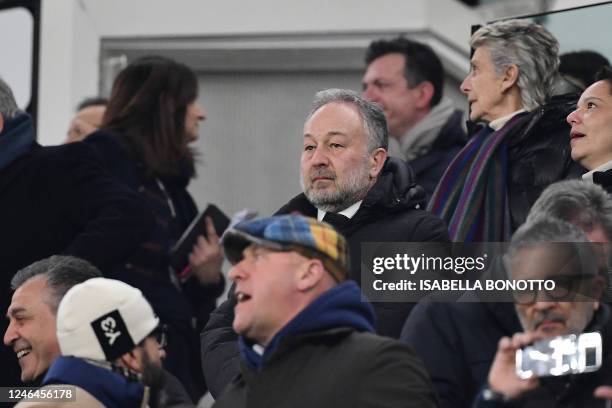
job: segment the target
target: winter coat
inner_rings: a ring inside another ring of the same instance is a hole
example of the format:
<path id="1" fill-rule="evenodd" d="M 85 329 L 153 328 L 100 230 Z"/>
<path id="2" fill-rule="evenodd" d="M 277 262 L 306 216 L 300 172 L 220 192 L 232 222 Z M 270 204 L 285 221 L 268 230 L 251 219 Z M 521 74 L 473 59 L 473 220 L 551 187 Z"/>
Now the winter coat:
<path id="1" fill-rule="evenodd" d="M 556 181 L 578 177 L 587 171 L 571 159 L 571 152 L 569 134 L 570 127 L 566 121 L 567 115 L 573 111 L 577 101 L 574 94 L 553 97 L 548 103 L 538 108 L 521 118 L 513 128 L 507 133 L 509 174 L 508 187 L 508 192 L 512 230 L 514 231 L 524 222 L 531 207 L 545 188 Z"/>
<path id="2" fill-rule="evenodd" d="M 169 266 L 169 251 L 197 214 L 197 207 L 186 189 L 190 176 L 164 177 L 150 178 L 145 176 L 143 166 L 129 156 L 120 136 L 99 130 L 88 137 L 85 143 L 94 147 L 106 167 L 115 178 L 133 191 L 139 192 L 147 207 L 155 216 L 154 230 L 149 239 L 141 244 L 138 250 L 123 264 L 114 270 L 114 276 L 141 290 L 163 322 L 169 326 L 167 353 L 165 367 L 181 381 L 193 398 L 198 398 L 205 389 L 204 382 L 198 362 L 199 358 L 199 348 L 197 335 L 207 322 L 210 313 L 214 308 L 216 299 L 224 290 L 224 281 L 218 284 L 201 285 L 194 276 L 180 284 Z"/>
<path id="3" fill-rule="evenodd" d="M 348 281 L 325 292 L 297 315 L 271 340 L 262 356 L 253 351 L 247 339 L 241 338 L 242 361 L 241 373 L 218 399 L 214 407 L 219 408 L 228 407 L 237 408 L 244 407 L 261 408 L 288 407 L 296 408 L 307 407 L 353 408 L 366 407 L 436 407 L 436 401 L 424 368 L 412 351 L 393 340 L 372 334 L 373 313 L 369 305 L 361 300 L 360 290 L 355 283 Z"/>
<path id="4" fill-rule="evenodd" d="M 610 194 L 612 194 L 612 169 L 602 172 L 593 172 L 593 182 L 599 185 L 603 188 Z"/>
<path id="5" fill-rule="evenodd" d="M 439 398 L 441 408 L 469 408 L 488 376 L 489 369 L 495 355 L 500 338 L 522 330 L 514 309 L 514 305 L 510 303 L 494 303 L 464 302 L 450 303 L 422 301 L 415 306 L 407 320 L 400 337 L 400 341 L 410 346 L 423 361 L 427 369 Z"/>
<path id="6" fill-rule="evenodd" d="M 143 209 L 143 202 L 139 196 L 115 181 L 104 169 L 91 148 L 81 143 L 49 147 L 42 147 L 34 141 L 34 131 L 31 119 L 28 114 L 22 114 L 6 121 L 0 136 L 0 267 L 0 309 L 5 313 L 11 300 L 10 280 L 16 272 L 34 262 L 56 254 L 70 255 L 85 259 L 95 265 L 106 275 L 117 265 L 122 264 L 137 247 L 150 233 L 153 220 L 151 213 Z M 0 383 L 6 386 L 19 384 L 19 368 L 13 351 L 7 347 L 0 347 L 0 361 L 6 362 L 0 375 Z M 4 333 L 7 326 L 6 318 L 0 322 L 0 332 Z"/>
<path id="7" fill-rule="evenodd" d="M 348 240 L 351 257 L 351 279 L 361 282 L 360 260 L 361 242 L 426 242 L 430 241 L 449 242 L 448 233 L 444 224 L 440 219 L 423 210 L 425 197 L 424 192 L 416 183 L 410 166 L 402 160 L 389 157 L 379 178 L 364 199 L 358 211 L 345 226 L 334 225 Z M 238 371 L 238 352 L 235 334 L 232 329 L 234 300 L 231 290 L 229 299 L 212 312 L 209 322 L 201 335 L 202 351 L 202 365 L 212 396 L 218 395 Z M 378 320 L 378 334 L 397 338 L 413 303 L 373 303 Z M 280 209 L 276 214 L 285 214 L 299 212 L 304 215 L 317 218 L 317 210 L 306 198 L 304 194 L 300 194 Z"/>

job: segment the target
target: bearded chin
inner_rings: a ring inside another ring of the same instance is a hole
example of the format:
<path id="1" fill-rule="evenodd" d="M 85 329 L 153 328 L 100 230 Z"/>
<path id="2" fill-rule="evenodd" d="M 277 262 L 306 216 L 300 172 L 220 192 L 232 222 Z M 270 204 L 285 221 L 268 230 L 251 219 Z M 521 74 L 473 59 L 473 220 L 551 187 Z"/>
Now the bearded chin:
<path id="1" fill-rule="evenodd" d="M 304 177 L 301 177 L 301 185 L 304 193 L 309 202 L 321 211 L 337 213 L 349 207 L 364 198 L 369 190 L 371 185 L 369 177 L 365 168 L 365 175 L 363 171 L 353 173 L 345 181 L 339 181 L 337 178 L 333 181 L 336 187 L 333 191 L 323 190 L 318 190 L 312 187 L 312 183 L 306 186 L 304 182 Z"/>

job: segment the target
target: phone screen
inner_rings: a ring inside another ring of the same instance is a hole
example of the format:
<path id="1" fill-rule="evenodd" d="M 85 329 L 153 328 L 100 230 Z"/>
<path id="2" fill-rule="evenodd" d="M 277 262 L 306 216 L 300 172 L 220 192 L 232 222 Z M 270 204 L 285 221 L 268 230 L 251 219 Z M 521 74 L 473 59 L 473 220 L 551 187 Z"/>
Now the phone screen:
<path id="1" fill-rule="evenodd" d="M 516 352 L 516 370 L 519 377 L 525 379 L 535 376 L 539 377 L 548 376 L 557 376 L 590 372 L 598 370 L 602 362 L 602 341 L 600 333 L 592 332 L 579 335 L 572 334 L 564 336 L 559 336 L 539 341 Z"/>

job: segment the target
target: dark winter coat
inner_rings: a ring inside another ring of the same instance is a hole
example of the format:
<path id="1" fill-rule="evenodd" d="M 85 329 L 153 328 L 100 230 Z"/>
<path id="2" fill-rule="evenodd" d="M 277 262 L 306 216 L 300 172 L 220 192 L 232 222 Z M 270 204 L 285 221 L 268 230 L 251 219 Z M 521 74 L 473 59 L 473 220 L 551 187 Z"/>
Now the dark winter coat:
<path id="1" fill-rule="evenodd" d="M 240 374 L 220 397 L 214 406 L 218 408 L 228 407 L 237 408 L 244 407 L 261 408 L 288 407 L 354 408 L 365 407 L 436 407 L 435 397 L 424 368 L 413 352 L 396 341 L 368 333 L 372 330 L 373 314 L 369 305 L 361 300 L 360 289 L 352 282 L 346 282 L 325 292 L 297 315 L 271 340 L 262 357 L 255 353 L 246 339 L 241 338 L 243 359 Z"/>
<path id="2" fill-rule="evenodd" d="M 155 216 L 154 230 L 149 240 L 143 242 L 137 251 L 122 265 L 114 271 L 116 277 L 142 290 L 163 322 L 169 325 L 169 334 L 165 367 L 183 383 L 192 397 L 197 398 L 204 390 L 204 383 L 198 362 L 199 350 L 197 335 L 207 322 L 210 312 L 215 308 L 215 300 L 223 291 L 223 280 L 220 284 L 202 286 L 194 276 L 180 285 L 169 268 L 169 251 L 197 214 L 196 205 L 186 189 L 189 180 L 188 176 L 149 178 L 145 176 L 143 167 L 128 155 L 127 149 L 119 136 L 101 130 L 87 137 L 86 143 L 95 147 L 105 166 L 116 179 L 134 191 L 139 192 L 147 207 Z"/>
<path id="3" fill-rule="evenodd" d="M 117 264 L 123 263 L 142 241 L 148 237 L 153 219 L 151 213 L 143 209 L 143 203 L 141 198 L 112 179 L 97 160 L 95 153 L 90 147 L 81 143 L 51 147 L 42 147 L 34 141 L 34 131 L 29 115 L 23 114 L 5 122 L 0 138 L 0 268 L 2 279 L 0 283 L 0 308 L 5 314 L 11 299 L 10 280 L 18 270 L 34 262 L 56 254 L 73 255 L 89 261 L 107 275 Z M 0 379 L 0 384 L 7 386 L 16 384 L 19 378 L 17 362 L 13 352 L 7 347 L 1 346 L 0 359 L 4 363 Z M 6 319 L 1 319 L 0 332 L 5 333 Z"/>
<path id="4" fill-rule="evenodd" d="M 410 161 L 409 163 L 415 174 L 417 183 L 425 190 L 428 199 L 431 197 L 436 187 L 451 161 L 466 143 L 467 137 L 462 125 L 463 112 L 457 110 L 451 115 L 446 123 L 440 131 L 430 150 L 425 154 Z"/>
<path id="5" fill-rule="evenodd" d="M 571 150 L 569 142 L 569 133 L 570 127 L 566 121 L 567 115 L 573 111 L 577 101 L 574 94 L 553 97 L 549 102 L 519 119 L 515 125 L 507 134 L 509 171 L 508 192 L 512 230 L 516 230 L 526 219 L 529 210 L 544 189 L 549 185 L 557 181 L 572 178 L 576 178 L 585 173 L 585 169 L 571 159 Z"/>
<path id="6" fill-rule="evenodd" d="M 385 242 L 402 241 L 406 242 L 449 241 L 448 233 L 444 224 L 440 219 L 423 210 L 425 197 L 422 188 L 416 185 L 413 173 L 407 163 L 397 158 L 388 158 L 381 175 L 363 201 L 359 210 L 345 226 L 334 225 L 348 240 L 351 257 L 351 279 L 361 282 L 360 260 L 361 242 Z M 232 329 L 233 311 L 235 300 L 230 292 L 230 298 L 212 313 L 209 322 L 201 336 L 202 350 L 202 364 L 209 388 L 213 396 L 218 395 L 238 371 L 238 353 L 235 334 Z M 373 303 L 378 320 L 378 333 L 397 338 L 413 303 Z M 304 215 L 317 218 L 317 210 L 306 198 L 304 194 L 300 194 L 280 209 L 277 214 L 299 212 Z"/>
<path id="7" fill-rule="evenodd" d="M 407 320 L 399 340 L 410 346 L 423 361 L 430 375 L 434 388 L 438 395 L 441 408 L 468 408 L 478 393 L 483 383 L 487 379 L 490 366 L 496 353 L 499 339 L 505 337 L 522 330 L 512 303 L 490 303 L 468 302 L 447 303 L 422 301 L 416 305 Z"/>
<path id="8" fill-rule="evenodd" d="M 602 172 L 594 172 L 593 175 L 593 182 L 601 186 L 609 193 L 612 194 L 612 169 Z"/>

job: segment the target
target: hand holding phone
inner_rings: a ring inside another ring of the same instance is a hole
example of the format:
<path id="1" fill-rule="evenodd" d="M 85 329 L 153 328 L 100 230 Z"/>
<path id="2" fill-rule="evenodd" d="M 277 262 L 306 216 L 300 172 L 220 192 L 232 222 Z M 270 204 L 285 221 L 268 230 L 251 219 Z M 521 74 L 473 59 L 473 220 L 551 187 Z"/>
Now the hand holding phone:
<path id="1" fill-rule="evenodd" d="M 501 394 L 507 399 L 513 399 L 517 398 L 526 392 L 538 387 L 539 381 L 537 377 L 533 377 L 525 379 L 519 377 L 516 373 L 516 352 L 522 348 L 532 343 L 538 339 L 538 334 L 533 333 L 516 333 L 512 338 L 504 337 L 499 340 L 498 349 L 491 367 L 488 378 L 489 388 L 496 393 Z"/>

